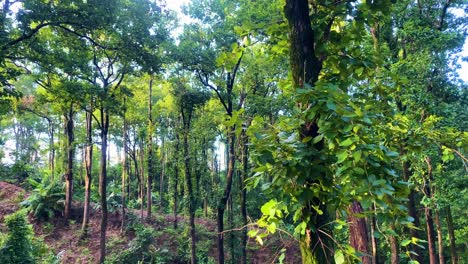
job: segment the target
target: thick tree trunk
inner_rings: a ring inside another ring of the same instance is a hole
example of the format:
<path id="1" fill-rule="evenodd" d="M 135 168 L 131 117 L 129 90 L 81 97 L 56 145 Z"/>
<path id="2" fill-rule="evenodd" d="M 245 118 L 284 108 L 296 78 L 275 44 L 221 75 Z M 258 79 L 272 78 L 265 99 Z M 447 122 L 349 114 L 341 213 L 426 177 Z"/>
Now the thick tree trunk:
<path id="1" fill-rule="evenodd" d="M 302 88 L 306 84 L 313 86 L 318 79 L 318 76 L 322 68 L 321 62 L 318 59 L 315 54 L 315 39 L 314 32 L 311 26 L 311 22 L 309 16 L 309 11 L 308 0 L 286 0 L 284 11 L 289 24 L 290 34 L 290 62 L 292 71 L 294 88 Z"/>
<path id="2" fill-rule="evenodd" d="M 368 239 L 369 235 L 367 229 L 367 225 L 365 220 L 366 219 L 355 215 L 358 214 L 362 214 L 364 210 L 359 202 L 355 201 L 348 207 L 349 214 L 348 218 L 349 226 L 349 234 L 350 244 L 355 250 L 364 254 L 361 258 L 362 264 L 371 264 L 371 258 L 369 252 L 369 243 Z"/>
<path id="3" fill-rule="evenodd" d="M 444 253 L 443 255 L 444 250 L 443 245 L 443 238 L 442 229 L 439 217 L 439 211 L 437 210 L 434 211 L 435 215 L 435 221 L 437 233 L 438 247 L 439 264 L 445 264 Z"/>
<path id="4" fill-rule="evenodd" d="M 92 155 L 93 151 L 92 134 L 92 114 L 93 110 L 92 106 L 86 113 L 86 138 L 85 163 L 85 192 L 84 203 L 83 220 L 82 227 L 83 233 L 87 233 L 88 223 L 89 225 L 90 205 L 91 190 L 92 174 Z"/>
<path id="5" fill-rule="evenodd" d="M 224 237 L 222 232 L 224 231 L 224 214 L 228 199 L 230 195 L 232 184 L 233 175 L 235 166 L 235 126 L 230 126 L 228 133 L 228 148 L 229 154 L 228 167 L 226 175 L 226 185 L 222 196 L 219 202 L 217 211 L 217 229 L 218 233 L 217 237 L 218 255 L 218 263 L 223 264 L 225 260 L 224 259 Z"/>
<path id="6" fill-rule="evenodd" d="M 458 262 L 457 250 L 456 247 L 454 230 L 452 217 L 450 205 L 448 205 L 446 209 L 446 216 L 448 235 L 449 233 L 450 247 L 452 264 L 457 264 Z"/>
<path id="7" fill-rule="evenodd" d="M 74 149 L 74 123 L 73 119 L 74 115 L 73 107 L 73 103 L 70 104 L 68 111 L 65 115 L 65 130 L 67 138 L 67 142 L 66 171 L 65 175 L 66 187 L 65 208 L 64 212 L 64 216 L 65 220 L 69 220 L 72 205 L 73 191 L 73 171 Z"/>
<path id="8" fill-rule="evenodd" d="M 107 219 L 108 214 L 107 203 L 107 195 L 106 191 L 107 183 L 107 149 L 108 139 L 109 117 L 108 109 L 101 106 L 101 151 L 100 166 L 99 185 L 100 203 L 101 207 L 102 215 L 100 223 L 100 254 L 99 263 L 104 263 L 106 255 L 106 241 Z"/>
<path id="9" fill-rule="evenodd" d="M 290 61 L 294 88 L 314 87 L 316 81 L 322 68 L 322 63 L 315 54 L 315 39 L 314 32 L 311 25 L 308 0 L 286 0 L 286 4 L 284 8 L 285 15 L 288 21 L 290 34 Z M 325 263 L 333 261 L 333 244 L 330 238 L 332 229 L 328 228 L 331 217 L 328 215 L 326 206 L 319 199 L 312 199 L 304 209 L 306 215 L 311 215 L 307 224 L 306 234 L 301 237 L 301 253 L 303 263 Z M 309 121 L 299 130 L 301 138 L 318 136 L 318 127 L 315 121 Z M 311 141 L 310 147 L 316 150 L 321 150 L 324 142 L 320 141 L 313 146 Z M 320 215 L 310 205 L 316 205 L 324 213 Z M 298 105 L 304 107 L 309 102 L 298 102 Z M 309 182 L 306 184 L 314 184 L 314 182 Z"/>

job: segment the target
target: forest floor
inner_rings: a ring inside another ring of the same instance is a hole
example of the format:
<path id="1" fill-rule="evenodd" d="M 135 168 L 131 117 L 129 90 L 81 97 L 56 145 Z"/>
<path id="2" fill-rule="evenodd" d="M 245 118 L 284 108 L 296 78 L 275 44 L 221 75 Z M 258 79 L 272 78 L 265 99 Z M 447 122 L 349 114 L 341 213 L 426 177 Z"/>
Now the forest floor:
<path id="1" fill-rule="evenodd" d="M 90 221 L 88 235 L 83 238 L 81 229 L 82 213 L 82 205 L 75 202 L 71 220 L 67 224 L 60 215 L 43 223 L 30 218 L 36 237 L 40 237 L 55 254 L 59 254 L 62 263 L 95 263 L 99 255 L 99 227 L 101 216 L 98 210 L 91 210 Z M 277 263 L 282 249 L 285 249 L 285 258 L 284 263 L 300 263 L 300 252 L 297 243 L 291 238 L 277 233 L 267 238 L 262 247 L 254 240 L 249 238 L 248 245 L 248 255 L 251 263 Z M 178 216 L 178 229 L 173 229 L 174 215 L 157 215 L 155 212 L 150 221 L 145 220 L 143 225 L 153 227 L 156 231 L 154 247 L 163 254 L 177 255 L 180 250 L 181 241 L 187 241 L 186 217 Z M 119 212 L 109 213 L 108 219 L 107 238 L 107 255 L 118 253 L 129 247 L 130 241 L 135 238 L 135 233 L 131 231 L 121 233 L 121 217 Z M 3 218 L 19 209 L 19 204 L 28 194 L 20 187 L 4 182 L 0 182 L 0 232 L 6 232 Z M 216 223 L 213 219 L 203 218 L 196 218 L 197 246 L 207 248 L 209 257 L 217 259 L 216 234 Z M 136 221 L 141 221 L 138 211 L 131 212 L 129 217 Z M 225 251 L 229 260 L 229 245 L 225 241 Z"/>

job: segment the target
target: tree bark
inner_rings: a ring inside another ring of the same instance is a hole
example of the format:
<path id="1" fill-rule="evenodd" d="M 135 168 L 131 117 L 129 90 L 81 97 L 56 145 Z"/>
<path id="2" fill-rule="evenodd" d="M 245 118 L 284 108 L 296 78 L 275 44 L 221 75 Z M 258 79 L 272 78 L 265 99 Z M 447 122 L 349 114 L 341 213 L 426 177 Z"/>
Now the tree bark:
<path id="1" fill-rule="evenodd" d="M 154 166 L 154 162 L 153 142 L 153 138 L 154 126 L 152 112 L 152 93 L 153 79 L 152 75 L 149 84 L 149 88 L 148 111 L 148 136 L 147 141 L 148 161 L 147 159 L 148 164 L 147 187 L 147 219 L 149 220 L 151 219 L 152 203 L 152 183 L 155 172 Z"/>
<path id="2" fill-rule="evenodd" d="M 224 214 L 227 202 L 230 195 L 235 164 L 235 126 L 230 126 L 228 133 L 228 149 L 229 153 L 228 168 L 226 175 L 226 185 L 222 196 L 218 204 L 217 215 L 217 229 L 218 233 L 217 237 L 218 255 L 218 263 L 223 264 L 225 260 L 224 259 L 224 237 L 222 232 L 224 231 Z"/>
<path id="3" fill-rule="evenodd" d="M 189 202 L 189 225 L 191 240 L 191 264 L 197 264 L 196 249 L 196 241 L 195 218 L 195 199 L 193 191 L 192 177 L 190 167 L 190 158 L 188 137 L 189 137 L 191 117 L 191 112 L 187 113 L 184 112 L 183 108 L 181 112 L 182 114 L 184 126 L 183 141 L 184 160 L 185 174 L 186 185 Z"/>
<path id="4" fill-rule="evenodd" d="M 140 181 L 141 185 L 140 189 L 141 195 L 141 201 L 140 216 L 142 223 L 144 219 L 144 214 L 145 194 L 145 186 L 146 182 L 145 181 L 145 177 L 144 172 L 145 174 L 144 167 L 144 150 L 143 141 L 144 140 L 140 141 L 140 149 L 139 153 L 140 163 L 140 175 L 141 179 Z"/>
<path id="5" fill-rule="evenodd" d="M 92 132 L 92 116 L 93 108 L 91 102 L 89 111 L 86 112 L 86 138 L 85 163 L 85 192 L 84 203 L 83 220 L 82 227 L 83 233 L 87 233 L 88 223 L 89 225 L 90 205 L 91 188 L 92 176 L 92 156 L 93 151 Z"/>
<path id="6" fill-rule="evenodd" d="M 286 17 L 288 21 L 290 36 L 289 34 L 290 46 L 290 61 L 293 80 L 293 86 L 297 89 L 307 87 L 313 88 L 322 68 L 322 63 L 317 57 L 315 53 L 315 39 L 314 32 L 311 25 L 308 0 L 286 0 L 284 11 Z M 331 229 L 327 227 L 330 219 L 325 205 L 319 199 L 313 199 L 304 206 L 305 214 L 312 216 L 305 221 L 308 221 L 305 235 L 301 237 L 301 253 L 303 263 L 326 263 L 333 260 L 333 244 L 330 238 L 331 234 Z M 309 121 L 302 126 L 299 132 L 301 138 L 318 136 L 318 127 L 316 121 Z M 321 141 L 314 145 L 310 142 L 310 147 L 319 151 L 323 148 L 323 142 Z M 312 204 L 317 206 L 324 213 L 320 215 L 312 208 Z M 304 107 L 309 102 L 297 102 L 298 105 Z M 310 181 L 306 184 L 315 184 Z"/>
<path id="7" fill-rule="evenodd" d="M 240 180 L 241 202 L 241 206 L 242 224 L 244 227 L 247 226 L 247 208 L 246 204 L 247 198 L 247 192 L 245 182 L 248 176 L 248 144 L 249 140 L 244 129 L 243 129 L 242 134 L 243 143 L 242 141 L 242 170 L 240 175 L 241 179 Z M 247 229 L 243 227 L 241 237 L 241 261 L 240 259 L 241 264 L 247 264 L 247 238 L 248 240 L 247 233 Z"/>
<path id="8" fill-rule="evenodd" d="M 66 150 L 67 148 L 66 165 L 67 165 L 65 174 L 66 188 L 65 206 L 64 215 L 65 220 L 69 220 L 72 205 L 73 191 L 73 171 L 74 149 L 74 122 L 73 120 L 74 116 L 73 103 L 70 103 L 69 109 L 65 115 L 64 114 L 65 120 L 65 130 L 67 138 L 67 145 Z"/>
<path id="9" fill-rule="evenodd" d="M 364 264 L 371 264 L 371 258 L 369 252 L 369 243 L 368 239 L 369 235 L 367 229 L 367 225 L 364 217 L 355 216 L 358 214 L 362 214 L 364 211 L 360 203 L 355 200 L 348 208 L 349 213 L 348 217 L 349 227 L 349 234 L 350 244 L 356 251 L 365 254 L 361 258 L 361 262 Z"/>
<path id="10" fill-rule="evenodd" d="M 389 239 L 391 251 L 391 264 L 400 264 L 399 251 L 399 246 L 397 238 L 394 236 L 390 236 Z M 391 229 L 392 227 L 392 230 L 395 230 L 395 227 L 392 223 Z"/>
<path id="11" fill-rule="evenodd" d="M 378 242 L 376 237 L 375 234 L 377 228 L 375 215 L 373 214 L 371 217 L 370 230 L 371 228 L 371 235 L 372 255 L 372 262 L 373 264 L 377 264 L 379 263 L 378 252 Z M 375 205 L 373 205 L 373 210 L 375 213 Z"/>
<path id="12" fill-rule="evenodd" d="M 126 115 L 126 99 L 124 96 L 124 103 L 123 124 L 123 147 L 122 168 L 121 189 L 122 206 L 121 221 L 121 232 L 123 232 L 125 226 L 126 212 L 126 193 L 125 195 L 126 189 L 125 191 L 126 185 L 126 180 L 128 176 L 129 166 L 127 159 L 128 146 L 127 143 L 128 139 L 128 135 L 127 133 L 128 127 Z"/>
<path id="13" fill-rule="evenodd" d="M 458 258 L 457 253 L 455 236 L 454 232 L 453 221 L 452 219 L 451 208 L 449 204 L 446 209 L 446 216 L 448 235 L 449 233 L 450 247 L 452 264 L 457 264 L 458 262 Z"/>
<path id="14" fill-rule="evenodd" d="M 439 211 L 437 210 L 434 211 L 435 217 L 435 221 L 437 233 L 438 247 L 439 264 L 445 264 L 445 261 L 443 253 L 444 252 L 443 243 L 443 237 L 440 220 L 439 217 Z"/>
<path id="15" fill-rule="evenodd" d="M 435 235 L 432 211 L 427 204 L 424 209 L 426 220 L 426 225 L 427 237 L 429 252 L 429 260 L 430 264 L 437 264 L 437 256 L 435 248 Z M 430 183 L 432 179 L 432 167 L 431 162 L 429 157 L 425 157 L 425 161 L 428 167 L 427 178 L 424 179 L 424 193 L 428 198 L 432 198 L 432 194 L 431 190 Z"/>
<path id="16" fill-rule="evenodd" d="M 51 174 L 51 180 L 54 181 L 55 173 L 55 156 L 54 137 L 54 125 L 51 118 L 48 118 L 48 123 L 49 143 L 49 159 L 48 164 L 49 162 L 49 167 Z"/>
<path id="17" fill-rule="evenodd" d="M 414 189 L 415 188 L 411 188 L 408 198 L 408 215 L 414 219 L 413 224 L 416 228 L 410 228 L 409 230 L 411 237 L 422 238 L 419 230 L 420 226 L 419 215 L 418 217 L 416 206 L 416 193 Z M 423 254 L 419 246 L 411 244 L 411 250 L 417 254 L 410 256 L 415 259 L 420 263 L 423 263 Z M 411 174 L 410 167 L 410 163 L 407 161 L 403 161 L 402 165 L 403 173 L 403 177 L 404 181 L 409 182 Z M 400 155 L 406 155 L 406 150 L 404 145 L 400 145 Z M 399 110 L 402 111 L 402 109 Z"/>
<path id="18" fill-rule="evenodd" d="M 162 215 L 164 212 L 165 201 L 164 200 L 164 185 L 166 165 L 166 158 L 165 141 L 165 137 L 166 136 L 162 135 L 161 140 L 161 171 L 159 184 L 160 202 L 160 211 Z"/>
<path id="19" fill-rule="evenodd" d="M 179 135 L 176 131 L 176 136 L 175 151 L 174 156 L 175 154 L 174 173 L 174 178 L 173 195 L 174 205 L 173 209 L 174 221 L 174 229 L 177 229 L 178 225 L 177 214 L 178 216 L 178 187 L 179 173 L 178 160 L 179 162 L 178 154 L 179 156 L 180 140 Z"/>
<path id="20" fill-rule="evenodd" d="M 103 106 L 102 105 L 100 110 L 101 116 L 101 151 L 100 166 L 99 185 L 100 203 L 101 207 L 102 215 L 100 223 L 100 248 L 99 263 L 104 263 L 106 255 L 106 241 L 107 219 L 108 215 L 107 202 L 107 166 L 107 152 L 108 136 L 109 120 L 109 116 L 108 109 Z"/>

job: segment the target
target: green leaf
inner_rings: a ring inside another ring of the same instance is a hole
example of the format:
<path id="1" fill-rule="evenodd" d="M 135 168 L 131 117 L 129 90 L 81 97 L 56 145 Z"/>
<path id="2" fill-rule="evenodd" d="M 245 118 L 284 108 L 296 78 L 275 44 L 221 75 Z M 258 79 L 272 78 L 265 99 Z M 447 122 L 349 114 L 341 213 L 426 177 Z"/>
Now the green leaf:
<path id="1" fill-rule="evenodd" d="M 406 239 L 401 242 L 401 246 L 407 246 L 412 243 L 412 240 L 408 239 Z"/>
<path id="2" fill-rule="evenodd" d="M 337 154 L 337 159 L 338 157 L 337 163 L 341 163 L 347 159 L 348 157 L 348 153 L 347 151 L 343 151 Z"/>
<path id="3" fill-rule="evenodd" d="M 321 135 L 319 135 L 315 137 L 314 136 L 313 143 L 314 144 L 315 144 L 322 140 L 324 136 L 322 133 Z"/>
<path id="4" fill-rule="evenodd" d="M 350 138 L 349 138 L 345 140 L 340 143 L 340 146 L 346 147 L 349 146 L 354 143 L 352 139 Z"/>
<path id="5" fill-rule="evenodd" d="M 276 223 L 272 222 L 271 224 L 267 226 L 267 231 L 272 234 L 274 234 L 276 231 Z"/>
<path id="6" fill-rule="evenodd" d="M 344 264 L 345 262 L 345 258 L 343 253 L 342 250 L 336 250 L 334 255 L 335 263 L 338 264 Z"/>
<path id="7" fill-rule="evenodd" d="M 329 110 L 331 110 L 335 111 L 336 109 L 336 105 L 333 101 L 329 100 L 328 99 L 326 105 Z"/>
<path id="8" fill-rule="evenodd" d="M 353 157 L 355 161 L 355 162 L 359 162 L 361 159 L 362 152 L 359 150 L 354 152 L 353 153 Z"/>

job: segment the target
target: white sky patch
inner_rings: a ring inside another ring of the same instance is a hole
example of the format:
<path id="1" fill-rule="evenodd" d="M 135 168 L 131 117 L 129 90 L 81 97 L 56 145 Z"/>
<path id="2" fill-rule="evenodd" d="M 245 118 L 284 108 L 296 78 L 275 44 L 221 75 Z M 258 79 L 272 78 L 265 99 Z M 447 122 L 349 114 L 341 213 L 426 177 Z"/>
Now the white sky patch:
<path id="1" fill-rule="evenodd" d="M 178 17 L 178 21 L 179 25 L 178 26 L 175 30 L 171 32 L 171 36 L 175 38 L 177 42 L 178 37 L 182 34 L 184 25 L 193 22 L 193 18 L 192 20 L 189 16 L 184 15 L 182 12 L 182 6 L 190 4 L 190 0 L 168 0 L 166 3 L 168 9 L 170 9 L 176 12 Z"/>

